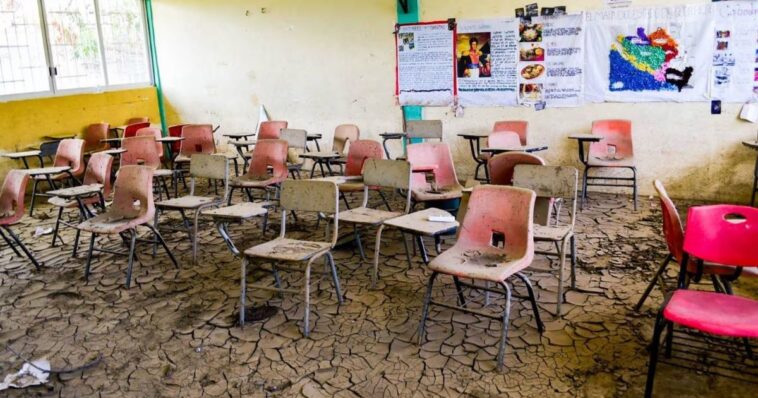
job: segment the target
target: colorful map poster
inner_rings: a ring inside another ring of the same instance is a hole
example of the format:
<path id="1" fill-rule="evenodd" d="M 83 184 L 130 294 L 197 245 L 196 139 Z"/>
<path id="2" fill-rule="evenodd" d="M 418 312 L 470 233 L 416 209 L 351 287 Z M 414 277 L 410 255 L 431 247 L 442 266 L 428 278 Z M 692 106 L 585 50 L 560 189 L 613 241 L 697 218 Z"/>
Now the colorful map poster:
<path id="1" fill-rule="evenodd" d="M 542 46 L 544 53 L 544 59 L 545 75 L 543 93 L 544 101 L 547 107 L 575 107 L 584 103 L 584 14 L 558 16 L 532 18 L 533 22 L 542 24 Z M 521 59 L 528 60 L 535 50 L 529 45 L 522 44 Z M 521 74 L 523 78 L 527 72 L 522 69 Z"/>
<path id="2" fill-rule="evenodd" d="M 396 34 L 396 55 L 397 59 L 396 82 L 396 94 L 401 105 L 447 106 L 453 104 L 456 93 L 455 66 L 453 54 L 453 47 L 455 32 L 454 26 L 445 21 L 403 25 L 399 25 Z"/>
<path id="3" fill-rule="evenodd" d="M 743 1 L 729 1 L 713 3 L 713 11 L 715 23 L 715 28 L 711 39 L 713 44 L 712 73 L 710 84 L 711 97 L 726 102 L 745 102 L 754 98 L 758 99 L 758 3 Z"/>
<path id="4" fill-rule="evenodd" d="M 459 105 L 464 107 L 475 106 L 512 106 L 517 104 L 517 96 L 516 65 L 518 58 L 518 19 L 500 19 L 498 20 L 477 20 L 459 21 L 457 26 L 456 45 L 456 53 Z"/>
<path id="5" fill-rule="evenodd" d="M 597 102 L 605 101 L 626 102 L 669 101 L 707 101 L 708 85 L 713 53 L 711 46 L 714 27 L 710 4 L 698 4 L 666 7 L 615 9 L 587 12 L 587 48 L 585 90 L 587 100 Z"/>

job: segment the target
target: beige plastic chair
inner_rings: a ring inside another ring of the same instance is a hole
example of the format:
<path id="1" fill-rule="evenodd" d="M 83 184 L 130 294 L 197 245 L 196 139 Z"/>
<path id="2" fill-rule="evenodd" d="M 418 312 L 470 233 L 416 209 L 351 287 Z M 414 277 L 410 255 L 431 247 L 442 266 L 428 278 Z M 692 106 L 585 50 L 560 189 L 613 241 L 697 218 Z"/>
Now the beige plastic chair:
<path id="1" fill-rule="evenodd" d="M 272 260 L 271 264 L 276 284 L 275 288 L 257 285 L 257 289 L 278 291 L 298 294 L 300 290 L 290 289 L 282 289 L 279 281 L 278 270 L 295 271 L 303 270 L 280 267 L 280 262 L 305 262 L 304 295 L 305 303 L 303 333 L 309 337 L 310 292 L 310 277 L 312 264 L 317 260 L 325 256 L 331 269 L 331 274 L 339 303 L 342 304 L 343 300 L 336 268 L 331 250 L 335 245 L 338 237 L 339 213 L 337 185 L 333 181 L 317 180 L 287 180 L 282 183 L 282 189 L 280 202 L 281 214 L 281 227 L 279 237 L 268 242 L 249 248 L 243 252 L 241 273 L 240 316 L 240 326 L 244 326 L 245 318 L 247 279 L 247 268 L 253 258 Z M 315 212 L 333 216 L 333 227 L 328 241 L 310 241 L 286 238 L 286 216 L 288 212 Z"/>
<path id="2" fill-rule="evenodd" d="M 300 173 L 305 163 L 303 158 L 299 156 L 306 151 L 307 135 L 307 131 L 302 129 L 282 129 L 280 133 L 281 139 L 286 141 L 288 145 L 287 156 L 287 167 L 290 174 L 293 178 L 297 179 L 301 178 Z"/>
<path id="3" fill-rule="evenodd" d="M 410 191 L 411 167 L 408 162 L 395 160 L 367 159 L 364 164 L 363 172 L 364 194 L 362 206 L 341 212 L 340 217 L 343 223 L 353 224 L 354 228 L 355 240 L 359 248 L 361 259 L 365 257 L 358 228 L 360 226 L 378 227 L 376 237 L 374 256 L 374 268 L 372 276 L 372 287 L 375 287 L 378 277 L 378 270 L 381 236 L 384 226 L 384 221 L 406 214 L 410 211 Z M 403 212 L 397 212 L 367 208 L 370 189 L 378 189 L 387 188 L 403 190 L 406 194 L 405 207 Z"/>
<path id="4" fill-rule="evenodd" d="M 529 189 L 534 191 L 538 198 L 545 198 L 562 199 L 569 214 L 569 222 L 561 223 L 560 214 L 555 215 L 555 223 L 550 223 L 552 219 L 549 215 L 540 220 L 536 220 L 534 227 L 534 242 L 552 242 L 556 245 L 557 253 L 549 252 L 536 252 L 542 254 L 557 254 L 560 259 L 556 314 L 561 317 L 561 305 L 564 299 L 563 295 L 564 271 L 568 246 L 570 244 L 571 262 L 571 288 L 576 288 L 576 249 L 574 229 L 576 214 L 578 171 L 574 167 L 564 166 L 517 165 L 514 170 L 513 182 L 515 186 Z"/>
<path id="5" fill-rule="evenodd" d="M 189 195 L 159 202 L 155 204 L 157 210 L 155 214 L 155 228 L 158 228 L 159 215 L 160 211 L 169 210 L 179 211 L 192 243 L 192 258 L 195 263 L 197 259 L 197 237 L 199 216 L 204 209 L 221 205 L 226 202 L 229 195 L 229 165 L 226 155 L 192 154 L 190 165 L 190 175 L 191 179 Z M 195 196 L 196 178 L 204 178 L 214 180 L 223 180 L 224 188 L 224 197 Z M 185 211 L 193 211 L 191 228 Z"/>

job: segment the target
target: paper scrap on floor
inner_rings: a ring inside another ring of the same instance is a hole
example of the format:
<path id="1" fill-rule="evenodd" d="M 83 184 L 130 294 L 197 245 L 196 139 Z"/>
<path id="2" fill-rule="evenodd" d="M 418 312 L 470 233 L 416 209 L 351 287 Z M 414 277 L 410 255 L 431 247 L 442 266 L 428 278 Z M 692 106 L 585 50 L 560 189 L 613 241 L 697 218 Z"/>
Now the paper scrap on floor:
<path id="1" fill-rule="evenodd" d="M 0 384 L 0 391 L 1 391 L 11 388 L 25 388 L 31 386 L 39 385 L 47 383 L 49 377 L 50 363 L 44 359 L 39 359 L 29 363 L 24 363 L 20 371 L 14 374 L 8 374 Z M 39 370 L 41 369 L 44 369 L 48 371 Z"/>

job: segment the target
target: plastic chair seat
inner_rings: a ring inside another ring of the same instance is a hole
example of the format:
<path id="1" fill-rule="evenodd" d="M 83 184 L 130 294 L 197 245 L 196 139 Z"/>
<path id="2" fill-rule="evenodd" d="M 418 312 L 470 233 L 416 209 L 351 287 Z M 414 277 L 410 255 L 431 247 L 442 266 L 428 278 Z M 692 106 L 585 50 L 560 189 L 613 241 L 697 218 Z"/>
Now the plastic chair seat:
<path id="1" fill-rule="evenodd" d="M 191 159 L 190 158 L 190 157 L 182 155 L 177 155 L 174 160 L 174 163 L 189 163 Z"/>
<path id="2" fill-rule="evenodd" d="M 173 170 L 163 169 L 155 169 L 153 173 L 153 177 L 168 177 L 173 176 L 174 172 Z"/>
<path id="3" fill-rule="evenodd" d="M 722 336 L 737 337 L 758 338 L 758 301 L 742 297 L 710 292 L 680 289 L 675 291 L 663 311 L 664 317 L 672 322 L 708 333 Z"/>
<path id="4" fill-rule="evenodd" d="M 134 218 L 127 218 L 109 213 L 103 213 L 105 214 L 98 215 L 83 222 L 77 226 L 78 229 L 87 232 L 99 234 L 116 234 L 150 222 L 152 218 L 152 214 L 148 216 L 141 216 Z"/>
<path id="5" fill-rule="evenodd" d="M 331 244 L 326 242 L 319 242 L 282 238 L 278 238 L 273 240 L 253 247 L 245 250 L 244 255 L 248 256 L 278 260 L 289 261 L 304 261 L 331 249 Z"/>
<path id="6" fill-rule="evenodd" d="M 244 220 L 263 215 L 268 214 L 268 207 L 273 206 L 273 202 L 245 202 L 234 205 L 222 207 L 210 210 L 204 211 L 201 214 L 210 216 L 217 219 L 234 220 Z"/>
<path id="7" fill-rule="evenodd" d="M 573 228 L 569 225 L 561 226 L 545 226 L 537 224 L 534 224 L 534 241 L 561 241 L 573 232 Z"/>
<path id="8" fill-rule="evenodd" d="M 594 156 L 590 156 L 588 160 L 588 165 L 595 167 L 635 167 L 634 157 L 626 157 L 618 159 L 611 159 L 598 157 Z"/>
<path id="9" fill-rule="evenodd" d="M 364 184 L 359 182 L 346 182 L 338 185 L 338 188 L 340 192 L 358 192 L 363 191 L 364 187 Z M 378 188 L 373 188 L 373 189 L 377 189 Z M 372 187 L 368 188 L 372 189 Z"/>
<path id="10" fill-rule="evenodd" d="M 339 215 L 339 220 L 343 222 L 361 224 L 377 225 L 382 223 L 387 220 L 401 216 L 402 213 L 362 207 L 358 207 L 345 211 L 341 211 Z"/>
<path id="11" fill-rule="evenodd" d="M 283 178 L 273 177 L 263 178 L 250 176 L 248 175 L 244 175 L 234 179 L 230 181 L 230 186 L 237 188 L 264 188 L 268 186 L 282 182 L 284 180 Z"/>
<path id="12" fill-rule="evenodd" d="M 77 201 L 73 199 L 69 200 L 59 197 L 52 197 L 48 199 L 48 203 L 52 205 L 58 207 L 69 208 L 78 207 Z M 99 203 L 99 197 L 96 195 L 84 198 L 81 198 L 81 202 L 85 205 L 89 205 Z"/>
<path id="13" fill-rule="evenodd" d="M 476 247 L 475 246 L 464 248 L 454 246 L 445 251 L 430 262 L 429 268 L 433 271 L 465 278 L 496 282 L 500 282 L 531 265 L 532 258 L 528 257 L 515 258 L 503 250 L 487 246 Z"/>
<path id="14" fill-rule="evenodd" d="M 462 195 L 462 187 L 458 186 L 459 187 L 451 187 L 443 188 L 438 192 L 430 192 L 429 189 L 413 189 L 412 193 L 414 201 L 419 202 L 434 201 L 454 199 L 460 198 Z"/>
<path id="15" fill-rule="evenodd" d="M 156 207 L 171 209 L 196 209 L 208 205 L 218 204 L 222 202 L 222 199 L 214 197 L 194 196 L 182 196 L 184 197 L 175 198 L 155 203 Z"/>
<path id="16" fill-rule="evenodd" d="M 710 274 L 722 276 L 732 276 L 736 272 L 737 268 L 733 266 L 711 263 L 705 262 L 703 265 L 703 274 Z M 758 277 L 758 267 L 743 267 L 739 277 Z M 688 272 L 694 275 L 697 271 L 697 262 L 693 259 L 691 257 L 688 266 Z M 680 263 L 679 259 L 676 263 Z"/>

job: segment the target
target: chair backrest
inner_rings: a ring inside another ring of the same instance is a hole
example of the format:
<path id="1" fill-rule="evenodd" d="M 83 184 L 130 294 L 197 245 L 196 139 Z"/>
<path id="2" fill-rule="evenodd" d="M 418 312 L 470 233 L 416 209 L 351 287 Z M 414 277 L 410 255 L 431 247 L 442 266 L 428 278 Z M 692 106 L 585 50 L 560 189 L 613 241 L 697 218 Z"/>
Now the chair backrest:
<path id="1" fill-rule="evenodd" d="M 517 147 L 521 146 L 521 141 L 519 136 L 516 132 L 510 131 L 496 131 L 492 132 L 488 138 L 488 146 L 492 148 L 510 148 Z"/>
<path id="2" fill-rule="evenodd" d="M 361 175 L 364 163 L 367 159 L 382 159 L 384 154 L 382 146 L 379 142 L 372 140 L 356 140 L 351 143 L 348 151 L 344 174 L 347 176 L 356 176 Z"/>
<path id="3" fill-rule="evenodd" d="M 257 178 L 261 178 L 270 177 L 283 180 L 287 178 L 288 172 L 287 161 L 288 145 L 286 140 L 275 139 L 258 140 L 252 152 L 252 156 L 247 174 L 248 177 Z M 269 166 L 273 170 L 269 176 Z"/>
<path id="4" fill-rule="evenodd" d="M 615 159 L 623 159 L 633 157 L 633 148 L 631 120 L 618 120 L 597 120 L 592 122 L 592 134 L 602 135 L 604 139 L 598 142 L 591 143 L 589 149 L 589 156 L 597 158 L 607 158 L 612 151 L 610 145 L 615 149 Z"/>
<path id="5" fill-rule="evenodd" d="M 746 206 L 728 205 L 712 205 L 710 206 L 699 206 L 689 208 L 684 238 L 684 251 L 693 256 L 704 261 L 727 265 L 746 267 L 751 266 L 758 266 L 758 251 L 755 246 L 758 241 L 758 208 Z"/>
<path id="6" fill-rule="evenodd" d="M 56 167 L 68 166 L 72 169 L 68 171 L 75 176 L 79 176 L 83 173 L 85 168 L 84 161 L 84 140 L 80 139 L 62 139 L 57 148 L 53 166 Z"/>
<path id="7" fill-rule="evenodd" d="M 434 173 L 436 183 L 439 189 L 449 187 L 460 186 L 458 181 L 451 153 L 449 147 L 446 143 L 419 143 L 407 145 L 407 158 L 412 167 L 424 165 L 433 165 L 437 167 Z M 415 189 L 426 187 L 426 176 L 421 173 L 414 173 L 412 177 L 412 188 Z"/>
<path id="8" fill-rule="evenodd" d="M 530 154 L 522 152 L 507 152 L 496 155 L 489 159 L 487 166 L 489 169 L 490 183 L 496 185 L 513 185 L 513 172 L 516 165 L 522 164 L 545 165 L 545 161 L 540 157 Z"/>
<path id="9" fill-rule="evenodd" d="M 379 158 L 370 158 L 365 161 L 363 166 L 364 202 L 362 206 L 366 207 L 368 200 L 368 187 L 375 187 L 399 189 L 406 191 L 406 204 L 404 212 L 406 213 L 410 212 L 411 194 L 411 166 L 409 162 L 398 160 L 387 160 Z"/>
<path id="10" fill-rule="evenodd" d="M 145 123 L 149 123 L 150 122 L 149 117 L 136 117 L 128 119 L 127 124 Z"/>
<path id="11" fill-rule="evenodd" d="M 213 135 L 213 127 L 209 124 L 205 124 L 201 125 L 185 125 L 182 129 L 182 136 L 184 140 L 180 142 L 180 155 L 190 158 L 192 155 L 197 153 L 212 154 L 216 151 Z"/>
<path id="12" fill-rule="evenodd" d="M 121 138 L 126 138 L 135 136 L 137 131 L 143 128 L 151 127 L 149 122 L 138 122 L 136 123 L 131 123 L 126 126 L 123 133 L 123 137 Z"/>
<path id="13" fill-rule="evenodd" d="M 332 247 L 336 243 L 338 232 L 338 216 L 339 208 L 338 195 L 339 193 L 337 185 L 331 181 L 319 180 L 286 180 L 282 183 L 280 199 L 280 204 L 282 215 L 280 237 L 284 237 L 286 232 L 286 214 L 290 211 L 298 211 L 323 213 L 327 215 L 333 215 L 333 223 L 331 241 Z"/>
<path id="14" fill-rule="evenodd" d="M 60 144 L 60 140 L 51 140 L 49 141 L 45 141 L 40 143 L 40 147 L 39 148 L 40 152 L 40 156 L 45 157 L 53 157 L 56 155 L 58 148 Z"/>
<path id="15" fill-rule="evenodd" d="M 110 128 L 108 123 L 95 123 L 89 125 L 86 129 L 84 135 L 84 152 L 91 152 L 108 148 L 109 144 L 101 140 L 107 139 Z"/>
<path id="16" fill-rule="evenodd" d="M 443 140 L 443 126 L 441 120 L 414 120 L 406 122 L 406 131 L 408 139 L 416 138 L 429 139 L 436 139 Z"/>
<path id="17" fill-rule="evenodd" d="M 30 178 L 28 174 L 21 170 L 10 170 L 6 175 L 4 182 L 0 191 L 0 216 L 3 224 L 7 225 L 15 222 L 22 218 L 24 213 L 24 198 L 27 185 Z"/>
<path id="18" fill-rule="evenodd" d="M 113 161 L 113 157 L 111 155 L 104 153 L 94 153 L 90 158 L 86 168 L 83 180 L 83 185 L 100 184 L 103 186 L 103 193 L 104 197 L 109 197 L 111 190 L 111 173 Z"/>
<path id="19" fill-rule="evenodd" d="M 229 194 L 229 162 L 226 156 L 214 154 L 195 154 L 191 156 L 190 168 L 191 182 L 190 195 L 195 195 L 195 188 L 196 178 L 205 178 L 215 180 L 222 180 L 224 184 L 224 194 L 223 198 L 226 200 Z"/>
<path id="20" fill-rule="evenodd" d="M 663 222 L 663 228 L 664 236 L 670 253 L 680 264 L 682 257 L 683 246 L 684 240 L 684 233 L 680 216 L 675 205 L 668 195 L 663 184 L 660 180 L 655 180 L 653 184 L 660 200 Z"/>
<path id="21" fill-rule="evenodd" d="M 360 131 L 357 125 L 351 124 L 344 124 L 336 126 L 334 134 L 332 150 L 341 154 L 344 154 L 347 147 L 360 139 Z"/>
<path id="22" fill-rule="evenodd" d="M 120 157 L 120 167 L 131 165 L 141 165 L 156 169 L 162 165 L 156 147 L 155 137 L 151 135 L 143 135 L 122 139 L 122 148 L 126 150 Z"/>
<path id="23" fill-rule="evenodd" d="M 527 145 L 528 129 L 528 122 L 521 120 L 512 120 L 508 121 L 496 121 L 493 127 L 492 132 L 509 131 L 517 133 L 520 139 L 521 145 Z"/>
<path id="24" fill-rule="evenodd" d="M 158 139 L 162 138 L 162 132 L 159 128 L 151 127 L 143 128 L 137 131 L 135 136 L 152 136 L 156 141 L 155 143 L 157 152 L 160 158 L 163 158 L 164 154 L 163 145 L 161 142 L 157 142 Z"/>
<path id="25" fill-rule="evenodd" d="M 503 242 L 503 250 L 508 253 L 511 259 L 522 258 L 532 259 L 534 254 L 533 231 L 533 213 L 536 195 L 533 191 L 523 188 L 489 185 L 481 185 L 473 188 L 468 204 L 456 245 L 479 247 L 486 246 L 497 246 L 498 242 Z"/>
<path id="26" fill-rule="evenodd" d="M 148 219 L 153 219 L 155 212 L 153 197 L 153 168 L 142 166 L 129 165 L 120 168 L 114 184 L 114 193 L 112 205 L 108 209 L 108 213 L 114 216 L 118 216 L 130 219 L 141 217 Z"/>
<path id="27" fill-rule="evenodd" d="M 179 124 L 177 125 L 173 125 L 168 127 L 168 132 L 169 136 L 174 137 L 182 137 L 182 128 L 187 124 Z M 179 154 L 181 146 L 181 142 L 172 142 L 171 145 L 171 149 L 174 155 Z"/>
<path id="28" fill-rule="evenodd" d="M 257 140 L 272 139 L 279 139 L 281 136 L 281 130 L 288 127 L 288 121 L 265 121 L 260 123 L 259 130 L 257 136 Z"/>
<path id="29" fill-rule="evenodd" d="M 569 166 L 550 166 L 521 164 L 514 167 L 513 182 L 513 186 L 529 189 L 535 192 L 537 198 L 562 198 L 565 202 L 564 208 L 568 208 L 570 218 L 569 225 L 574 226 L 576 215 L 577 190 L 578 180 L 578 172 L 576 168 Z M 546 226 L 548 220 L 542 220 Z"/>
<path id="30" fill-rule="evenodd" d="M 296 129 L 282 128 L 280 134 L 280 139 L 287 141 L 289 149 L 305 149 L 307 141 L 307 131 L 303 129 Z"/>

